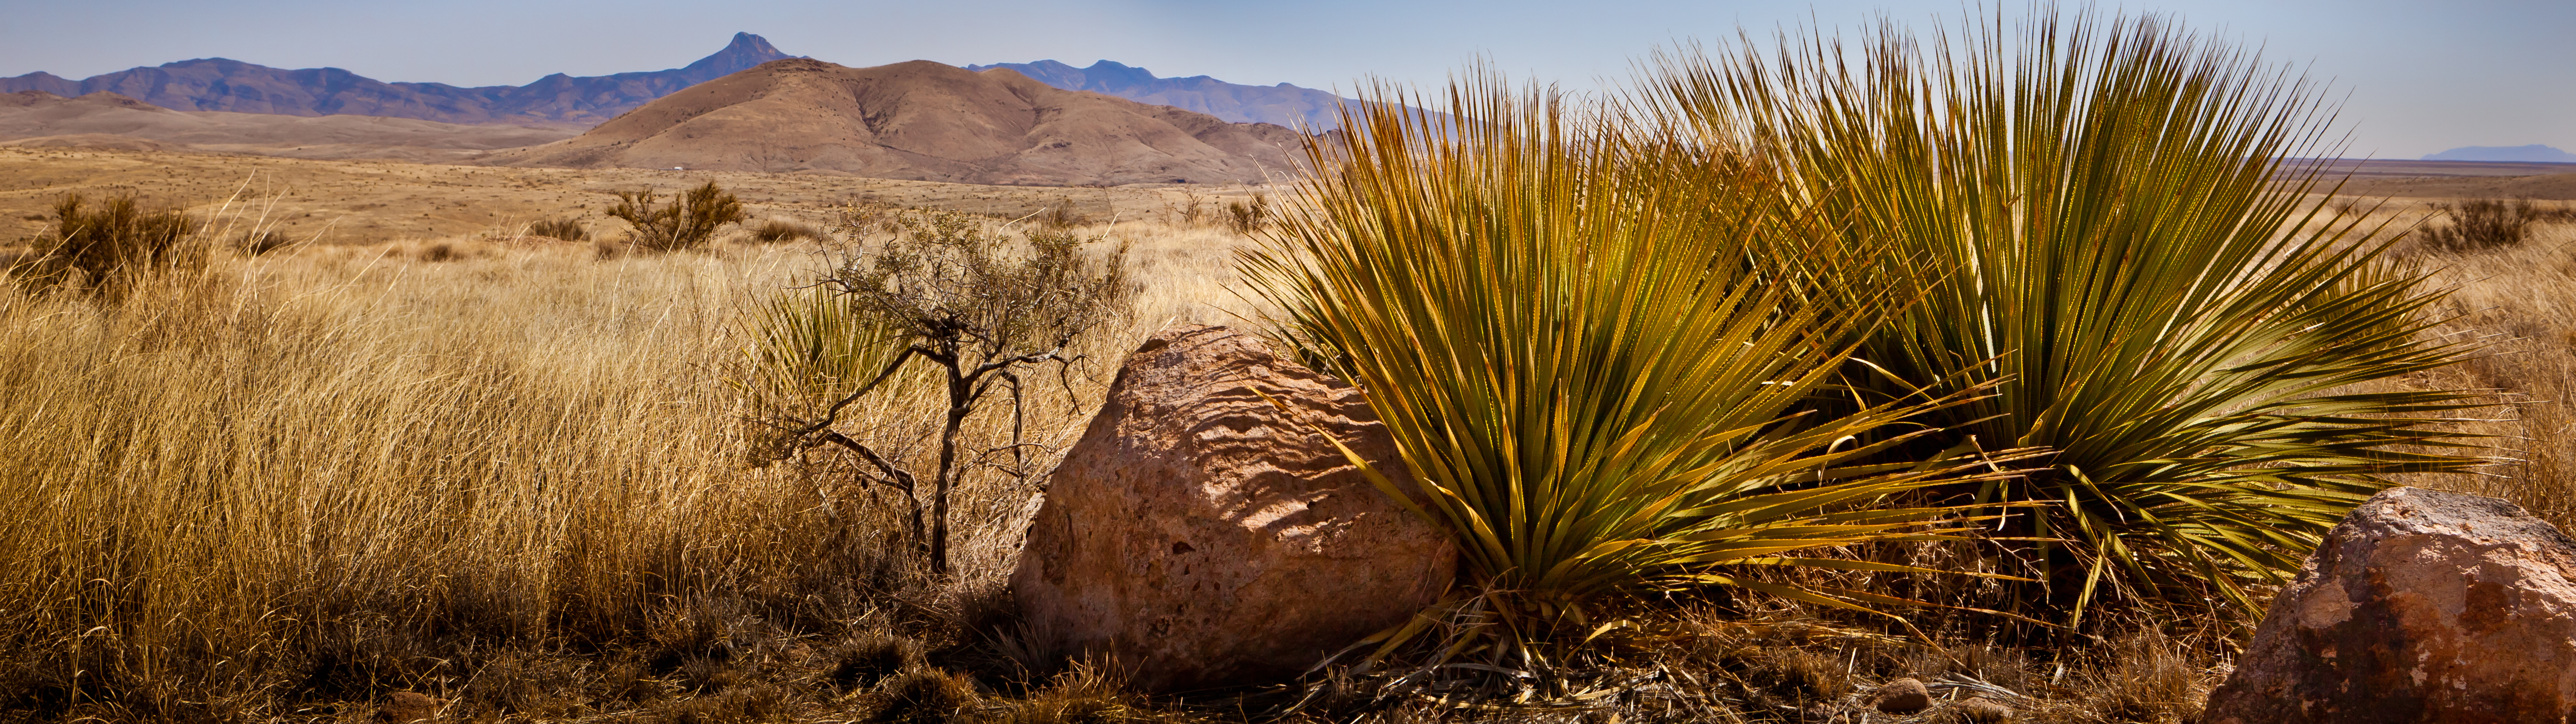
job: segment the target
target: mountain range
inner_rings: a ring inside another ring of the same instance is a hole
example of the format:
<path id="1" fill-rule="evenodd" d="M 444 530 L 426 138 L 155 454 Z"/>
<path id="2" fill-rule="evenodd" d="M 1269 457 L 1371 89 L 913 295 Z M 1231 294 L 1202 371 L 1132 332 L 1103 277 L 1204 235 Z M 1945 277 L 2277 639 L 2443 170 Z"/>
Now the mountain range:
<path id="1" fill-rule="evenodd" d="M 2546 145 L 2533 144 L 2514 147 L 2485 147 L 2477 146 L 2456 148 L 2424 156 L 2422 160 L 2435 161 L 2539 162 L 2576 163 L 2576 154 Z"/>
<path id="2" fill-rule="evenodd" d="M 1053 60 L 964 66 L 969 70 L 1008 69 L 1057 88 L 1101 93 L 1155 105 L 1166 105 L 1203 113 L 1231 122 L 1267 123 L 1319 132 L 1339 127 L 1336 110 L 1343 99 L 1331 93 L 1282 83 L 1271 87 L 1228 83 L 1205 76 L 1158 78 L 1145 69 L 1103 59 L 1084 69 Z"/>
<path id="3" fill-rule="evenodd" d="M 991 184 L 1086 185 L 1259 182 L 1289 170 L 1290 153 L 1303 135 L 1278 125 L 1232 123 L 1201 113 L 1048 86 L 1010 69 L 974 71 L 923 60 L 857 69 L 806 58 L 771 62 L 663 97 L 568 140 L 493 153 L 478 163 L 510 166 L 668 168 L 770 172 L 824 172 L 883 178 Z"/>
<path id="4" fill-rule="evenodd" d="M 726 47 L 683 68 L 582 77 L 556 73 L 522 86 L 459 87 L 442 83 L 382 82 L 338 68 L 281 69 L 224 58 L 193 59 L 103 74 L 76 81 L 41 72 L 0 79 L 0 93 L 39 91 L 67 98 L 105 91 L 172 110 L 278 114 L 300 116 L 353 115 L 419 119 L 444 123 L 586 128 L 687 87 L 790 56 L 756 34 L 736 33 Z M 1285 84 L 1259 86 L 1228 83 L 1204 76 L 1160 78 L 1146 70 L 1103 59 L 1084 69 L 1050 59 L 1036 62 L 965 66 L 973 72 L 1002 67 L 1056 88 L 1092 92 L 1207 114 L 1226 121 L 1328 130 L 1338 125 L 1333 113 L 1341 99 L 1328 92 Z"/>
<path id="5" fill-rule="evenodd" d="M 789 56 L 755 34 L 737 33 L 724 49 L 679 69 L 583 77 L 555 73 L 523 86 L 459 87 L 441 83 L 381 82 L 337 68 L 286 70 L 222 58 L 194 59 L 103 74 L 76 81 L 41 72 L 0 79 L 0 93 L 39 91 L 68 98 L 106 91 L 171 110 L 275 114 L 298 116 L 352 115 L 418 119 L 445 123 L 589 127 L 678 90 Z"/>

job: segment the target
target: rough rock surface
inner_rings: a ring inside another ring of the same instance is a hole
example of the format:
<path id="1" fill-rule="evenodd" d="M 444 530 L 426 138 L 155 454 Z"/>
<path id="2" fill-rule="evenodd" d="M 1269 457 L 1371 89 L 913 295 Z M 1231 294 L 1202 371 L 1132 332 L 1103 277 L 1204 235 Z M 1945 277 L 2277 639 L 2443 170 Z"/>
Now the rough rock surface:
<path id="1" fill-rule="evenodd" d="M 1124 668 L 1137 687 L 1171 690 L 1294 674 L 1369 634 L 1393 626 L 1436 599 L 1455 575 L 1455 548 L 1443 532 L 1385 497 L 1308 425 L 1320 425 L 1403 486 L 1412 484 L 1390 438 L 1358 389 L 1274 355 L 1261 339 L 1222 327 L 1188 325 L 1157 332 L 1127 359 L 1100 412 L 1054 472 L 1011 583 L 1034 650 L 1041 655 L 1084 657 Z M 1247 387 L 1280 399 L 1296 414 L 1289 419 Z"/>
<path id="2" fill-rule="evenodd" d="M 395 692 L 385 699 L 371 720 L 380 724 L 408 724 L 435 720 L 440 704 L 439 700 L 414 692 Z"/>
<path id="3" fill-rule="evenodd" d="M 1869 704 L 1880 711 L 1893 714 L 1909 714 L 1921 711 L 1932 706 L 1932 701 L 1928 689 L 1921 681 L 1913 678 L 1900 678 L 1883 685 L 1869 696 Z"/>
<path id="4" fill-rule="evenodd" d="M 2372 497 L 2334 528 L 2291 586 L 2279 593 L 2232 675 L 2211 695 L 2202 720 L 2214 724 L 2267 724 L 2273 722 L 2565 722 L 2576 712 L 2576 542 L 2511 503 L 2479 496 L 2414 488 L 2394 488 Z"/>

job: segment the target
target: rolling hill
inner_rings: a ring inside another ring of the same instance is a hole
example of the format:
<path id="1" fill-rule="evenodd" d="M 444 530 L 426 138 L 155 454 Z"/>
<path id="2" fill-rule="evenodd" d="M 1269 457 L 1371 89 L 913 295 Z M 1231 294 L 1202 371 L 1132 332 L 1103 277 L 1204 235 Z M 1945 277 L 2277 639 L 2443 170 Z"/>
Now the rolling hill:
<path id="1" fill-rule="evenodd" d="M 880 178 L 994 184 L 1091 185 L 1259 182 L 1286 171 L 1300 134 L 1278 125 L 1229 123 L 1206 114 L 1053 87 L 1006 68 L 975 72 L 924 60 L 857 69 L 805 58 L 775 61 L 666 96 L 571 139 L 492 154 L 481 163 L 512 166 L 663 168 L 772 172 L 823 172 Z"/>

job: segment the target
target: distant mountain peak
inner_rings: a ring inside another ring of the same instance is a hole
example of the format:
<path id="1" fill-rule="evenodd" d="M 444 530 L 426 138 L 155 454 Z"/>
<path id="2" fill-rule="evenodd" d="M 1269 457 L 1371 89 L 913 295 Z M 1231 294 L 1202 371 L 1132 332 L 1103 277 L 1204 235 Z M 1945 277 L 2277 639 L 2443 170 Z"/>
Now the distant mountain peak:
<path id="1" fill-rule="evenodd" d="M 763 37 L 746 32 L 736 32 L 726 47 L 681 69 L 682 73 L 694 76 L 704 76 L 700 82 L 754 67 L 766 62 L 794 57 L 780 51 Z"/>
<path id="2" fill-rule="evenodd" d="M 1206 114 L 1231 122 L 1256 122 L 1321 131 L 1337 127 L 1336 110 L 1344 100 L 1328 92 L 1281 83 L 1272 87 L 1229 83 L 1204 76 L 1161 78 L 1142 68 L 1102 58 L 1084 69 L 1055 60 L 965 66 L 968 71 L 1008 69 L 1051 86 L 1066 90 L 1089 91 L 1151 104 L 1171 106 Z"/>
<path id="3" fill-rule="evenodd" d="M 2512 147 L 2496 147 L 2476 146 L 2456 148 L 2425 156 L 2420 160 L 2437 161 L 2541 162 L 2576 163 L 2576 154 L 2546 145 L 2531 144 Z"/>

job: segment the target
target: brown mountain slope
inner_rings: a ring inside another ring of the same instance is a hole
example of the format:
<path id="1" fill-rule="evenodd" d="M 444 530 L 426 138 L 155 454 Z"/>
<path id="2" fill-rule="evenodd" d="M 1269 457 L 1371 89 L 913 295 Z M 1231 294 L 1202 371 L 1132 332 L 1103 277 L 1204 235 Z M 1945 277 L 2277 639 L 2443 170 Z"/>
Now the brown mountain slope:
<path id="1" fill-rule="evenodd" d="M 166 109 L 107 91 L 68 99 L 41 91 L 0 94 L 0 143 L 23 146 L 195 150 L 328 159 L 394 159 L 420 161 L 456 161 L 494 149 L 535 145 L 572 136 L 571 130 L 488 125 L 459 125 L 412 119 L 348 115 L 307 116 L 221 112 L 185 112 Z"/>
<path id="2" fill-rule="evenodd" d="M 1231 124 L 1203 114 L 1089 93 L 1060 90 L 1005 69 L 978 73 L 925 60 L 856 69 L 805 58 L 773 62 L 669 95 L 566 141 L 492 154 L 484 163 L 515 166 L 671 168 L 773 172 L 813 171 L 883 178 L 994 184 L 1061 185 L 1258 182 L 1288 170 L 1288 152 L 1299 140 L 1295 131 L 1269 124 Z"/>

